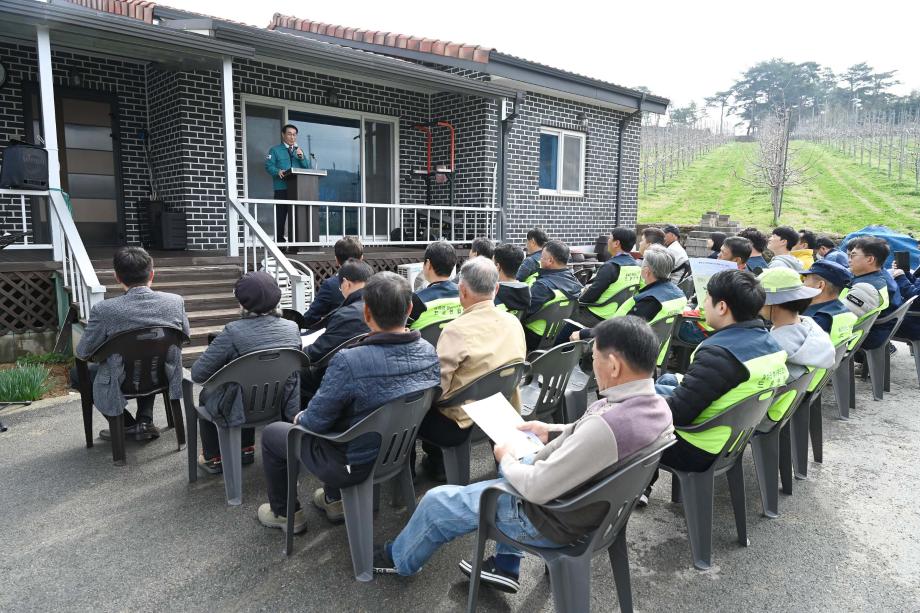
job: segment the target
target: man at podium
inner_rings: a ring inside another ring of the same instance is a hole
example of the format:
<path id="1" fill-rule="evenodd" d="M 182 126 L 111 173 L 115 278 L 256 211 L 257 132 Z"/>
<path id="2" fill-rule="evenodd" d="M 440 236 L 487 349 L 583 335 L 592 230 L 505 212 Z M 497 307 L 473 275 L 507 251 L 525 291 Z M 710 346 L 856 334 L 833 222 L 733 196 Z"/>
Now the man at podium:
<path id="1" fill-rule="evenodd" d="M 305 153 L 297 144 L 298 128 L 291 124 L 286 124 L 281 129 L 282 143 L 271 148 L 266 156 L 265 169 L 273 178 L 274 200 L 288 200 L 288 187 L 284 177 L 293 168 L 311 169 L 310 161 Z M 287 228 L 287 242 L 294 242 L 293 229 L 294 223 L 292 205 L 276 205 L 276 241 L 283 241 L 285 236 L 285 229 Z"/>

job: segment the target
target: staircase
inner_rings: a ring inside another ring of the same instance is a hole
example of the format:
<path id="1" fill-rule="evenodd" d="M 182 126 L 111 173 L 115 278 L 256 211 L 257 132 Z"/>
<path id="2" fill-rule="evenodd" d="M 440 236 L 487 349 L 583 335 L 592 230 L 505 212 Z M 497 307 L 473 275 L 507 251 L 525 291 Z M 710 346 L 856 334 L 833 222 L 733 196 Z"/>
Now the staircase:
<path id="1" fill-rule="evenodd" d="M 206 350 L 208 334 L 220 332 L 226 323 L 239 318 L 239 304 L 233 294 L 234 285 L 242 274 L 242 262 L 240 258 L 231 258 L 220 256 L 188 256 L 160 257 L 155 258 L 155 275 L 152 289 L 181 295 L 184 299 L 186 311 L 191 328 L 190 344 L 183 348 L 183 365 L 188 367 Z M 116 281 L 110 260 L 93 260 L 99 282 L 106 287 L 106 298 L 119 296 L 124 288 Z"/>

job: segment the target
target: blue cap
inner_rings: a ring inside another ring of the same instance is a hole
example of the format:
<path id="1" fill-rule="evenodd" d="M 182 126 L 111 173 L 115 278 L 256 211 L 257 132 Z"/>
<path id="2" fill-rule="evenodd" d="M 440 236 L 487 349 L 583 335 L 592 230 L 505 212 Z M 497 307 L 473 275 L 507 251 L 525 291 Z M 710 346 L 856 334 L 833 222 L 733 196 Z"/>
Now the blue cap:
<path id="1" fill-rule="evenodd" d="M 800 274 L 815 274 L 823 278 L 835 286 L 843 288 L 849 286 L 852 281 L 852 274 L 849 269 L 835 262 L 824 260 L 820 260 L 813 263 L 810 269 Z"/>

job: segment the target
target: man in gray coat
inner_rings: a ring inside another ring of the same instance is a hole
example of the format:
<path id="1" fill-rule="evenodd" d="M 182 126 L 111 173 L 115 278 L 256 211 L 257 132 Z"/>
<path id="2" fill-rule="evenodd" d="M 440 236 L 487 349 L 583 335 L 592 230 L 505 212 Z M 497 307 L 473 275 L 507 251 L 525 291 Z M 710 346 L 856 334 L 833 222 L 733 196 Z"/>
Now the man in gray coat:
<path id="1" fill-rule="evenodd" d="M 87 359 L 109 339 L 123 332 L 146 327 L 164 327 L 182 330 L 187 336 L 190 331 L 182 297 L 174 294 L 155 291 L 150 288 L 155 275 L 152 257 L 141 247 L 122 247 L 113 256 L 114 277 L 126 288 L 123 295 L 105 300 L 92 308 L 83 334 L 75 350 L 76 358 Z M 125 409 L 127 403 L 121 389 L 124 376 L 122 356 L 112 355 L 101 365 L 90 364 L 90 375 L 93 382 L 93 397 L 95 406 L 107 417 L 115 417 L 124 411 L 125 421 L 125 435 L 141 441 L 159 437 L 159 431 L 153 424 L 154 395 L 137 398 L 137 413 L 135 418 Z M 180 347 L 172 347 L 168 355 L 165 368 L 169 381 L 169 394 L 171 399 L 179 399 L 181 395 L 182 368 Z M 110 441 L 110 431 L 102 430 L 99 437 Z"/>

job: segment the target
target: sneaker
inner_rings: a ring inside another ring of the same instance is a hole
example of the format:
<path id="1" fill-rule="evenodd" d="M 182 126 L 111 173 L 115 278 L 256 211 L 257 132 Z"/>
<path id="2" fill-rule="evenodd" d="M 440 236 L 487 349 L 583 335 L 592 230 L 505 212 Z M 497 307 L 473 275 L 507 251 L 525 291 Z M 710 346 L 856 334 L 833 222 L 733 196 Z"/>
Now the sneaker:
<path id="1" fill-rule="evenodd" d="M 648 487 L 639 497 L 637 501 L 637 506 L 641 508 L 647 507 L 649 503 L 649 497 L 651 493 L 651 487 Z"/>
<path id="2" fill-rule="evenodd" d="M 480 575 L 482 583 L 504 592 L 514 594 L 518 592 L 520 588 L 518 576 L 512 575 L 501 570 L 496 566 L 494 556 L 491 556 L 483 562 Z M 458 566 L 463 574 L 468 578 L 472 575 L 472 564 L 465 560 L 461 560 Z"/>
<path id="3" fill-rule="evenodd" d="M 209 459 L 205 459 L 204 456 L 200 456 L 198 462 L 199 466 L 206 472 L 213 475 L 222 473 L 222 464 L 220 455 Z"/>
<path id="4" fill-rule="evenodd" d="M 255 450 L 254 446 L 242 448 L 242 465 L 248 465 L 254 463 Z"/>
<path id="5" fill-rule="evenodd" d="M 151 423 L 142 422 L 138 422 L 130 426 L 124 428 L 125 439 L 132 438 L 137 441 L 150 440 L 160 437 L 159 429 Z M 99 431 L 99 438 L 106 441 L 111 441 L 111 432 L 107 428 Z"/>
<path id="6" fill-rule="evenodd" d="M 263 526 L 285 530 L 287 523 L 286 517 L 277 515 L 272 511 L 269 503 L 263 503 L 258 510 L 258 519 Z M 303 509 L 300 509 L 295 512 L 294 521 L 294 534 L 299 534 L 306 531 L 307 527 L 307 521 L 305 517 Z"/>
<path id="7" fill-rule="evenodd" d="M 389 552 L 388 547 L 391 543 L 389 542 L 383 545 L 377 545 L 374 547 L 373 560 L 373 574 L 398 574 L 395 567 L 395 564 Z"/>
<path id="8" fill-rule="evenodd" d="M 331 501 L 326 498 L 324 488 L 318 488 L 314 493 L 312 501 L 315 506 L 326 514 L 327 519 L 333 523 L 340 523 L 344 521 L 344 506 L 342 500 Z"/>

